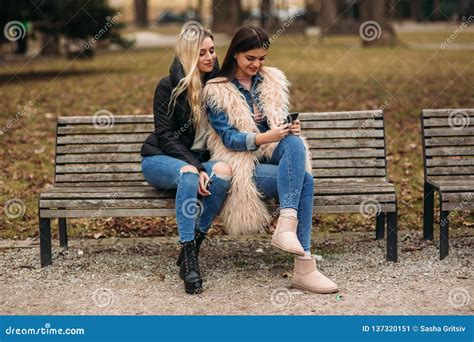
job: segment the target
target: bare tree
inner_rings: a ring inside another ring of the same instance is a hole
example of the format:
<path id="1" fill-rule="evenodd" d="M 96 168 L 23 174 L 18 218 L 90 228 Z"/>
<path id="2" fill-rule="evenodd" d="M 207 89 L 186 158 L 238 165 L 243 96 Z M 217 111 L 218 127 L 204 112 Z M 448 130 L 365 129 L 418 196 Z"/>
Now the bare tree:
<path id="1" fill-rule="evenodd" d="M 147 27 L 148 25 L 148 1 L 146 0 L 134 0 L 135 18 L 135 22 L 136 26 L 141 27 Z"/>
<path id="2" fill-rule="evenodd" d="M 320 38 L 322 38 L 329 34 L 337 19 L 337 5 L 336 1 L 332 0 L 321 0 L 320 29 L 321 29 Z"/>
<path id="3" fill-rule="evenodd" d="M 395 31 L 386 13 L 386 2 L 382 0 L 359 0 L 361 17 L 360 35 L 362 40 L 363 46 L 395 45 L 397 43 L 397 39 Z"/>

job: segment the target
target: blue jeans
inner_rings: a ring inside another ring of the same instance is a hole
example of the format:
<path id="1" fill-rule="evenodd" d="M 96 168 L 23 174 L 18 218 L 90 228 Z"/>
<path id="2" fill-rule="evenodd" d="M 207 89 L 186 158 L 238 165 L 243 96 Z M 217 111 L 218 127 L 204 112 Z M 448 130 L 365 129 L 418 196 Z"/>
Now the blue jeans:
<path id="1" fill-rule="evenodd" d="M 280 209 L 287 208 L 292 208 L 297 210 L 297 216 L 299 221 L 297 229 L 297 235 L 298 239 L 305 251 L 310 251 L 313 205 L 314 185 L 313 176 L 309 173 L 305 171 L 306 151 L 302 141 L 300 137 L 293 135 L 288 135 L 279 142 L 271 158 L 263 160 L 256 166 L 253 178 L 258 190 L 267 198 L 279 198 Z"/>
<path id="2" fill-rule="evenodd" d="M 210 227 L 213 220 L 218 213 L 226 197 L 230 182 L 231 176 L 217 175 L 213 172 L 213 168 L 217 161 L 210 161 L 202 163 L 211 180 L 208 190 L 212 194 L 208 196 L 201 196 L 198 194 L 199 180 L 199 174 L 189 171 L 182 172 L 181 168 L 190 165 L 184 161 L 165 155 L 146 156 L 142 160 L 142 172 L 147 182 L 155 188 L 164 190 L 171 189 L 176 189 L 176 197 L 175 201 L 176 217 L 180 241 L 182 242 L 194 240 L 195 230 L 206 233 Z"/>

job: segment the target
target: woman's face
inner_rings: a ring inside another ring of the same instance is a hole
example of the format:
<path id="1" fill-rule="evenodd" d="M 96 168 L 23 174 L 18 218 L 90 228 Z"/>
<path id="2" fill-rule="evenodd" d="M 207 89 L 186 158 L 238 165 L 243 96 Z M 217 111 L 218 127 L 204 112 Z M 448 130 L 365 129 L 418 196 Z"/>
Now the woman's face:
<path id="1" fill-rule="evenodd" d="M 236 53 L 235 57 L 237 64 L 237 75 L 243 77 L 254 76 L 260 69 L 263 66 L 267 52 L 267 50 L 263 48 L 257 48 L 244 52 Z"/>
<path id="2" fill-rule="evenodd" d="M 213 40 L 209 37 L 206 37 L 202 42 L 200 49 L 200 54 L 198 64 L 198 68 L 201 73 L 210 73 L 213 69 L 216 58 L 215 48 Z"/>

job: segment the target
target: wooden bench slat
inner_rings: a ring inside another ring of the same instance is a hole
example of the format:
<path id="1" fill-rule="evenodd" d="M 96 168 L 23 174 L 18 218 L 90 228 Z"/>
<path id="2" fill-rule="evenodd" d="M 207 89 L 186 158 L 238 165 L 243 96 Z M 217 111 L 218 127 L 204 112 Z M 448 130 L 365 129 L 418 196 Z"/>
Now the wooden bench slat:
<path id="1" fill-rule="evenodd" d="M 426 137 L 450 136 L 473 136 L 474 134 L 474 128 L 471 128 L 467 127 L 469 128 L 455 129 L 457 130 L 451 129 L 436 128 L 434 129 L 426 129 L 425 128 L 424 133 Z"/>
<path id="2" fill-rule="evenodd" d="M 333 205 L 345 205 L 343 204 L 355 205 L 360 204 L 366 201 L 375 201 L 381 203 L 390 203 L 395 201 L 395 196 L 394 192 L 389 194 L 371 194 L 349 195 L 342 195 L 332 196 L 334 195 L 316 196 L 314 202 L 316 206 Z"/>
<path id="3" fill-rule="evenodd" d="M 452 159 L 445 158 L 439 159 L 432 159 L 430 158 L 426 160 L 427 167 L 440 166 L 452 167 L 463 166 L 473 166 L 474 164 L 474 158 Z"/>
<path id="4" fill-rule="evenodd" d="M 451 129 L 451 126 L 456 123 L 451 121 L 454 121 L 448 117 L 444 118 L 424 118 L 424 123 L 423 123 L 425 127 L 446 127 Z M 466 117 L 465 116 L 466 123 L 474 122 L 474 115 Z"/>
<path id="5" fill-rule="evenodd" d="M 83 210 L 58 210 L 40 209 L 40 216 L 46 218 L 80 218 L 103 217 L 150 217 L 171 216 L 175 216 L 175 209 L 137 209 L 133 208 L 121 209 L 116 209 L 106 208 L 102 210 L 95 209 Z"/>
<path id="6" fill-rule="evenodd" d="M 153 115 L 113 115 L 113 123 L 154 123 Z M 93 124 L 95 119 L 93 115 L 88 116 L 60 116 L 57 121 L 59 125 L 74 124 Z"/>
<path id="7" fill-rule="evenodd" d="M 55 185 L 56 187 L 71 188 L 75 188 L 92 187 L 90 186 L 97 187 L 115 187 L 117 188 L 135 186 L 150 186 L 145 180 L 129 181 L 117 180 L 119 181 L 90 181 L 88 182 L 84 181 L 64 182 L 56 180 Z"/>
<path id="8" fill-rule="evenodd" d="M 470 202 L 464 203 L 461 205 L 459 203 L 453 202 L 443 202 L 441 205 L 443 211 L 462 211 L 473 210 L 474 208 L 474 202 Z"/>
<path id="9" fill-rule="evenodd" d="M 425 144 L 427 147 L 436 146 L 474 146 L 474 136 L 466 136 L 464 137 L 452 137 L 426 138 L 425 140 Z"/>
<path id="10" fill-rule="evenodd" d="M 461 109 L 424 109 L 422 112 L 423 117 L 447 117 L 453 113 L 458 113 L 462 112 L 468 114 L 466 115 L 473 116 L 474 114 L 474 109 L 470 108 L 465 108 Z"/>
<path id="11" fill-rule="evenodd" d="M 313 170 L 314 178 L 330 177 L 334 178 L 339 177 L 345 177 L 366 176 L 385 176 L 385 169 L 368 168 L 366 169 L 352 169 L 348 168 L 346 169 L 317 169 Z"/>
<path id="12" fill-rule="evenodd" d="M 94 163 L 92 164 L 74 164 L 56 165 L 56 172 L 59 173 L 106 173 L 129 172 L 141 172 L 141 163 Z"/>
<path id="13" fill-rule="evenodd" d="M 301 123 L 302 129 L 311 129 L 309 128 L 318 129 L 330 129 L 345 128 L 354 130 L 361 129 L 366 129 L 383 128 L 383 120 L 337 120 L 333 121 L 329 120 L 321 121 L 317 121 L 309 120 L 311 121 L 302 120 Z"/>
<path id="14" fill-rule="evenodd" d="M 88 182 L 109 181 L 107 182 L 116 181 L 131 181 L 135 180 L 140 181 L 144 181 L 144 176 L 139 172 L 134 173 L 124 173 L 102 174 L 100 173 L 82 174 L 73 173 L 69 174 L 56 174 L 56 182 Z"/>
<path id="15" fill-rule="evenodd" d="M 114 208 L 140 208 L 144 209 L 149 208 L 174 208 L 175 204 L 174 198 L 163 199 L 157 198 L 150 199 L 146 198 L 137 199 L 133 198 L 131 199 L 114 198 L 110 199 L 46 199 L 40 200 L 40 208 L 56 208 L 73 209 Z"/>
<path id="16" fill-rule="evenodd" d="M 452 193 L 446 192 L 448 193 L 443 193 L 443 194 L 442 198 L 443 202 L 456 202 L 460 203 L 469 202 L 474 202 L 474 192 L 468 192 Z"/>
<path id="17" fill-rule="evenodd" d="M 135 153 L 139 154 L 142 146 L 143 142 L 139 144 L 131 144 L 133 143 L 125 144 L 101 144 L 93 145 L 89 144 L 69 145 L 56 146 L 57 154 L 65 154 L 74 153 L 78 154 L 101 153 L 108 153 L 106 152 L 118 153 L 122 152 L 127 153 Z"/>
<path id="18" fill-rule="evenodd" d="M 334 205 L 330 206 L 314 206 L 313 209 L 314 214 L 325 213 L 361 213 L 362 210 L 360 205 Z M 380 204 L 378 207 L 381 212 L 396 212 L 396 204 Z"/>
<path id="19" fill-rule="evenodd" d="M 154 123 L 144 124 L 121 124 L 115 123 L 111 126 L 106 128 L 97 127 L 93 125 L 83 125 L 79 124 L 75 125 L 59 126 L 57 132 L 60 136 L 72 134 L 101 134 L 124 133 L 150 133 L 154 131 Z"/>
<path id="20" fill-rule="evenodd" d="M 383 130 L 324 130 L 320 130 L 304 129 L 303 134 L 306 138 L 311 139 L 318 139 L 341 138 L 383 138 L 384 134 Z"/>
<path id="21" fill-rule="evenodd" d="M 441 156 L 474 156 L 474 147 L 434 147 L 436 148 L 432 148 L 426 149 L 426 156 L 428 157 Z"/>
<path id="22" fill-rule="evenodd" d="M 372 167 L 385 167 L 385 163 L 384 159 L 379 159 L 374 158 L 370 159 L 313 159 L 312 164 L 313 168 L 338 168 L 345 167 L 349 168 Z"/>
<path id="23" fill-rule="evenodd" d="M 470 175 L 474 174 L 474 167 L 430 167 L 432 168 L 427 168 L 427 173 L 429 176 L 442 175 Z"/>
<path id="24" fill-rule="evenodd" d="M 149 135 L 149 133 L 142 134 L 101 134 L 79 135 L 75 135 L 59 136 L 57 139 L 57 144 L 61 145 L 70 144 L 88 144 L 95 143 L 93 144 L 112 143 L 143 143 Z"/>
<path id="25" fill-rule="evenodd" d="M 362 138 L 360 139 L 306 139 L 306 141 L 311 148 L 319 149 L 324 148 L 342 149 L 351 148 L 384 148 L 384 139 L 378 139 L 368 138 L 366 139 Z"/>
<path id="26" fill-rule="evenodd" d="M 315 121 L 338 120 L 348 120 L 361 119 L 382 118 L 384 113 L 380 110 L 369 110 L 367 111 L 356 111 L 334 112 L 310 112 L 300 113 L 299 118 L 302 121 L 314 120 Z"/>
<path id="27" fill-rule="evenodd" d="M 99 153 L 95 154 L 76 154 L 58 155 L 56 159 L 56 164 L 83 163 L 88 163 L 86 164 L 95 163 L 103 163 L 108 162 L 108 163 L 131 162 L 141 162 L 142 158 L 139 153 Z"/>
<path id="28" fill-rule="evenodd" d="M 330 159 L 353 158 L 385 158 L 385 151 L 382 149 L 358 149 L 338 150 L 330 149 L 332 150 L 311 149 L 310 147 L 312 159 Z"/>

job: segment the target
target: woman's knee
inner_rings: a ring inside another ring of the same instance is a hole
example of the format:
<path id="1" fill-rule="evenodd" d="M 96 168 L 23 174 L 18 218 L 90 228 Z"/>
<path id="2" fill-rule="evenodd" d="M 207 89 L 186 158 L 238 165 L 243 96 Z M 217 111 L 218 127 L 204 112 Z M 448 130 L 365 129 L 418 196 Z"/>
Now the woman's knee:
<path id="1" fill-rule="evenodd" d="M 305 152 L 305 147 L 301 138 L 300 137 L 295 135 L 290 134 L 285 137 L 285 138 L 281 140 L 288 147 L 289 147 L 292 153 L 299 152 Z"/>
<path id="2" fill-rule="evenodd" d="M 229 180 L 232 176 L 232 169 L 230 165 L 224 162 L 218 162 L 213 166 L 212 170 L 213 174 L 217 177 L 221 178 L 225 180 Z"/>
<path id="3" fill-rule="evenodd" d="M 180 169 L 178 182 L 182 184 L 184 183 L 191 186 L 191 185 L 198 184 L 199 176 L 199 172 L 197 168 L 191 165 L 186 165 L 180 168 Z"/>
<path id="4" fill-rule="evenodd" d="M 314 187 L 314 179 L 312 174 L 306 171 L 305 173 L 304 180 L 304 185 L 311 188 L 312 190 Z"/>

